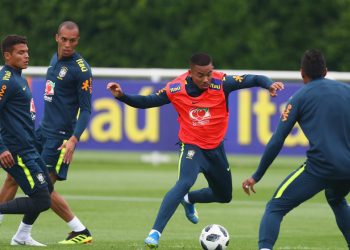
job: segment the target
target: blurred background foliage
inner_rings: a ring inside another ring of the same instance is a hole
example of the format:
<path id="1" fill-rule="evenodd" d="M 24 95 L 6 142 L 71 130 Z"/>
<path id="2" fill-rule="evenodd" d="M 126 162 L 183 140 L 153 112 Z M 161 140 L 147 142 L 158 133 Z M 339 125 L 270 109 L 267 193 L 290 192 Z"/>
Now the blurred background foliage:
<path id="1" fill-rule="evenodd" d="M 14 33 L 28 36 L 30 45 L 31 66 L 44 66 L 48 64 L 52 54 L 56 50 L 55 35 L 59 24 L 66 20 L 73 20 L 80 25 L 81 38 L 78 50 L 93 67 L 172 68 L 187 68 L 189 56 L 195 52 L 207 52 L 213 56 L 215 68 L 228 69 L 295 70 L 299 69 L 300 56 L 307 48 L 318 48 L 324 52 L 328 60 L 328 69 L 334 71 L 350 71 L 350 42 L 350 0 L 320 0 L 316 1 L 288 0 L 130 0 L 1 0 L 0 17 L 0 37 Z"/>

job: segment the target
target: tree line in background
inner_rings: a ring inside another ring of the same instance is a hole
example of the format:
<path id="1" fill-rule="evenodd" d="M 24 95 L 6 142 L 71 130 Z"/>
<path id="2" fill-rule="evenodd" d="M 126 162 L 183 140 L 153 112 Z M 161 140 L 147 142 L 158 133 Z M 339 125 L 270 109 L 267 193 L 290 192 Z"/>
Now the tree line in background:
<path id="1" fill-rule="evenodd" d="M 326 54 L 329 71 L 350 71 L 350 31 L 350 0 L 322 0 L 314 1 L 292 0 L 149 0 L 81 0 L 77 1 L 65 0 L 2 0 L 0 11 L 0 34 L 3 39 L 5 35 L 14 33 L 27 36 L 29 40 L 31 66 L 42 66 L 47 65 L 57 46 L 54 38 L 59 24 L 65 20 L 73 20 L 79 24 L 81 36 L 78 50 L 93 67 L 178 68 L 188 68 L 188 59 L 194 52 L 206 52 L 212 55 L 216 68 L 229 69 L 294 70 L 298 70 L 301 55 L 307 48 L 319 48 Z"/>

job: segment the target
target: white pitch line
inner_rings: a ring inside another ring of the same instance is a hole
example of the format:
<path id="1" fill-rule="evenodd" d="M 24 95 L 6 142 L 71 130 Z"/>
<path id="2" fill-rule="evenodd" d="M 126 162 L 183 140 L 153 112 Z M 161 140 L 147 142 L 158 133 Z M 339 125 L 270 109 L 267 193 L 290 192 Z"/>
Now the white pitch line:
<path id="1" fill-rule="evenodd" d="M 76 200 L 97 201 L 111 201 L 132 202 L 158 202 L 158 203 L 162 201 L 162 198 L 140 197 L 136 197 L 114 196 L 104 196 L 72 195 L 64 195 L 64 198 L 71 200 Z M 268 202 L 266 201 L 250 201 L 234 200 L 228 205 L 253 205 L 260 205 L 265 204 Z M 317 206 L 318 208 L 321 207 L 328 207 L 328 203 L 316 203 L 312 202 L 314 203 L 305 203 L 301 205 L 307 207 L 312 207 Z"/>
<path id="2" fill-rule="evenodd" d="M 131 197 L 111 196 L 90 196 L 72 195 L 64 195 L 64 198 L 72 200 L 76 200 L 99 201 L 114 201 L 133 202 L 159 202 L 163 199 L 159 198 L 141 197 Z"/>

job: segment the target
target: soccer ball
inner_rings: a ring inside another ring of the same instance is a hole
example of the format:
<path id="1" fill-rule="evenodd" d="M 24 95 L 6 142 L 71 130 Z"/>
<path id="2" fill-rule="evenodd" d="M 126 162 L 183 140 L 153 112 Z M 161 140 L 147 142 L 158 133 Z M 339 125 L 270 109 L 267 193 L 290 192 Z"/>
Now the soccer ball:
<path id="1" fill-rule="evenodd" d="M 202 249 L 207 250 L 222 250 L 226 249 L 229 243 L 229 236 L 228 232 L 223 226 L 215 224 L 213 224 L 205 227 L 202 231 L 199 238 L 200 246 L 201 244 Z"/>

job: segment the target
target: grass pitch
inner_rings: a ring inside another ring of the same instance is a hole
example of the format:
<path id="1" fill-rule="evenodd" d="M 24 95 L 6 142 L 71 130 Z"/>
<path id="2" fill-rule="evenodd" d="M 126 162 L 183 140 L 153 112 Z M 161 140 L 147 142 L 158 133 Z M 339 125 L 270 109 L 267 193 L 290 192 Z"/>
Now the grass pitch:
<path id="1" fill-rule="evenodd" d="M 119 249 L 144 249 L 143 241 L 152 226 L 163 196 L 175 183 L 177 176 L 177 154 L 170 154 L 170 162 L 158 164 L 147 163 L 141 162 L 141 153 L 109 152 L 89 152 L 77 151 L 69 172 L 68 181 L 61 183 L 57 183 L 56 188 L 67 200 L 75 213 L 93 234 L 94 239 L 92 244 L 87 245 L 61 246 L 56 243 L 65 238 L 69 230 L 68 226 L 50 210 L 42 214 L 37 221 L 33 230 L 33 238 L 48 245 L 47 249 L 89 249 L 96 250 Z M 199 234 L 204 226 L 214 223 L 223 225 L 230 232 L 230 244 L 228 249 L 237 250 L 250 250 L 257 249 L 258 229 L 261 217 L 266 203 L 270 198 L 278 185 L 288 174 L 303 162 L 303 158 L 293 157 L 279 157 L 274 163 L 260 183 L 256 185 L 257 194 L 248 197 L 241 189 L 241 182 L 254 171 L 259 161 L 259 157 L 245 156 L 231 156 L 229 159 L 233 176 L 233 201 L 229 204 L 197 204 L 200 220 L 196 226 L 187 221 L 181 205 L 177 210 L 164 231 L 160 243 L 159 249 L 186 249 L 190 250 L 201 249 L 198 242 Z M 331 209 L 327 206 L 323 192 L 289 213 L 282 222 L 281 231 L 275 249 L 328 249 L 332 250 L 341 249 L 347 249 L 346 243 L 337 227 Z M 17 249 L 9 245 L 10 239 L 15 232 L 22 217 L 18 215 L 6 215 L 4 220 L 0 227 L 0 250 Z M 206 180 L 200 175 L 194 188 L 206 187 Z M 0 179 L 3 180 L 6 172 L 2 172 Z M 29 246 L 25 249 L 37 249 Z"/>

